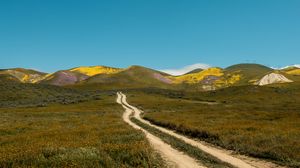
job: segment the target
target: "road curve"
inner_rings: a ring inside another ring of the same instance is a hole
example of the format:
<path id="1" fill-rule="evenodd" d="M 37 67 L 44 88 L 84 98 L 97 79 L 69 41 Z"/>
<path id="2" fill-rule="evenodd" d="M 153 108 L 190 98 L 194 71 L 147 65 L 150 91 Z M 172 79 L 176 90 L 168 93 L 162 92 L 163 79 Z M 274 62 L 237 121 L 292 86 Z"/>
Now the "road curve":
<path id="1" fill-rule="evenodd" d="M 164 142 L 159 138 L 151 134 L 147 131 L 134 123 L 130 121 L 130 115 L 132 115 L 134 111 L 130 108 L 127 106 L 126 97 L 125 95 L 119 92 L 117 94 L 117 98 L 116 102 L 122 105 L 125 110 L 124 114 L 123 115 L 123 120 L 131 126 L 136 129 L 142 130 L 144 132 L 152 147 L 161 154 L 162 158 L 167 162 L 168 167 L 189 168 L 204 168 L 204 166 L 201 166 L 196 160 L 185 154 L 173 148 L 168 144 Z"/>
<path id="2" fill-rule="evenodd" d="M 122 104 L 124 108 L 128 108 L 128 110 L 133 110 L 134 114 L 134 117 L 140 121 L 161 131 L 182 140 L 187 143 L 198 148 L 203 151 L 215 157 L 224 162 L 226 162 L 234 166 L 234 167 L 243 168 L 278 168 L 282 166 L 280 166 L 270 162 L 268 162 L 254 158 L 250 158 L 250 157 L 233 154 L 233 153 L 227 150 L 222 149 L 211 146 L 208 145 L 202 142 L 194 140 L 182 135 L 175 133 L 175 132 L 159 126 L 152 124 L 148 121 L 147 121 L 140 117 L 141 112 L 142 111 L 137 108 L 127 103 L 127 100 L 126 95 L 121 92 L 117 94 L 121 96 L 121 100 L 119 100 L 120 104 Z"/>

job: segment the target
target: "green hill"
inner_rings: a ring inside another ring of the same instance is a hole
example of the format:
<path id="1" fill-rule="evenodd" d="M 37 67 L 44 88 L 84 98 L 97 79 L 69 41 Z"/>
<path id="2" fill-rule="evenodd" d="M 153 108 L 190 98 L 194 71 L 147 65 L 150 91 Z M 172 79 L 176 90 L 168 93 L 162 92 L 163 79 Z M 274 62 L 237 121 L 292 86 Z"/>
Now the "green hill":
<path id="1" fill-rule="evenodd" d="M 183 89 L 187 89 L 193 91 L 213 90 L 227 87 L 243 85 L 252 85 L 266 75 L 272 72 L 279 73 L 294 81 L 300 81 L 300 69 L 295 67 L 281 70 L 275 70 L 263 65 L 255 64 L 236 64 L 224 69 L 220 68 L 210 68 L 205 70 L 201 69 L 196 69 L 183 75 L 178 76 L 174 76 L 155 70 L 140 66 L 132 66 L 126 69 L 101 66 L 84 66 L 73 68 L 66 70 L 61 70 L 51 74 L 44 73 L 29 69 L 16 68 L 12 69 L 6 69 L 0 70 L 0 75 L 4 75 L 1 80 L 11 80 L 18 81 L 25 83 L 47 84 L 61 86 L 74 85 L 74 87 L 86 88 L 103 89 L 141 88 L 153 87 L 178 90 Z"/>
<path id="2" fill-rule="evenodd" d="M 197 73 L 202 71 L 204 70 L 200 68 L 196 68 L 198 69 L 195 69 L 191 71 L 184 74 L 184 75 Z"/>
<path id="3" fill-rule="evenodd" d="M 167 78 L 168 74 L 147 68 L 139 66 L 132 66 L 122 71 L 112 74 L 101 74 L 93 76 L 85 80 L 80 83 L 81 85 L 88 84 L 94 84 L 111 86 L 120 87 L 131 88 L 138 87 L 163 87 L 161 88 L 170 87 L 171 82 L 171 80 Z"/>
<path id="4" fill-rule="evenodd" d="M 236 84 L 240 85 L 249 84 L 253 83 L 252 84 L 256 81 L 260 79 L 265 75 L 273 71 L 273 69 L 259 64 L 235 64 L 237 65 L 233 65 L 224 69 L 225 74 L 229 75 L 233 74 L 237 74 L 240 75 L 240 81 Z"/>

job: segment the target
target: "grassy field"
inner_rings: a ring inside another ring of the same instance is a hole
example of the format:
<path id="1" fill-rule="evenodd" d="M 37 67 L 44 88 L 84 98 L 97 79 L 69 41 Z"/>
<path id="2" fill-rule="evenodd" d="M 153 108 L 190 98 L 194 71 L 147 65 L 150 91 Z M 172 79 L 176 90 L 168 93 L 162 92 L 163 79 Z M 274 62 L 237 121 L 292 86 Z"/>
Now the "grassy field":
<path id="1" fill-rule="evenodd" d="M 132 116 L 131 121 L 143 128 L 152 134 L 158 137 L 163 141 L 168 144 L 169 144 L 174 148 L 178 149 L 178 150 L 183 152 L 194 158 L 199 161 L 202 165 L 212 168 L 230 168 L 234 167 L 227 163 L 223 162 L 216 158 L 191 145 L 186 143 L 186 142 L 161 131 L 144 123 L 133 117 Z"/>
<path id="2" fill-rule="evenodd" d="M 300 88 L 297 84 L 288 86 L 282 85 L 266 87 L 248 86 L 236 87 L 210 92 L 185 92 L 156 89 L 147 89 L 127 91 L 129 104 L 130 103 L 145 111 L 144 118 L 156 124 L 175 130 L 180 133 L 209 142 L 222 147 L 233 150 L 240 153 L 269 160 L 284 165 L 292 167 L 300 167 Z"/>
<path id="3" fill-rule="evenodd" d="M 39 84 L 28 84 L 11 81 L 4 81 L 0 79 L 0 107 L 44 107 L 53 104 L 57 103 L 62 104 L 74 104 L 88 101 L 93 100 L 97 100 L 101 99 L 101 95 L 103 91 L 96 90 L 92 91 L 83 91 L 83 90 L 67 88 L 49 85 Z"/>
<path id="4" fill-rule="evenodd" d="M 142 132 L 135 130 L 121 120 L 121 116 L 123 112 L 122 107 L 115 103 L 115 95 L 102 94 L 100 100 L 92 100 L 84 102 L 65 105 L 56 103 L 50 104 L 46 107 L 5 107 L 0 108 L 0 167 L 110 167 L 164 167 L 162 161 L 158 156 L 151 148 Z"/>

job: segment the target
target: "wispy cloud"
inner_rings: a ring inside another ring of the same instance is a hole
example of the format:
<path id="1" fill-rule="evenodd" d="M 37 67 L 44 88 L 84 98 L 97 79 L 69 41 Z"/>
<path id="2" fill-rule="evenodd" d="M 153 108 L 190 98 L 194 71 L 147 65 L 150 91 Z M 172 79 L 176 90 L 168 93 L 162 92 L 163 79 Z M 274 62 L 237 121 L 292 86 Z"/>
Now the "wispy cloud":
<path id="1" fill-rule="evenodd" d="M 182 68 L 176 69 L 168 69 L 160 70 L 160 71 L 173 75 L 181 75 L 191 71 L 195 69 L 199 69 L 198 68 L 202 69 L 206 69 L 211 67 L 210 65 L 202 63 L 198 63 L 190 65 L 189 65 Z"/>
<path id="2" fill-rule="evenodd" d="M 291 65 L 283 67 L 278 68 L 276 67 L 270 67 L 273 69 L 278 69 L 278 70 L 287 68 L 292 67 L 300 68 L 300 64 L 293 64 L 295 65 Z"/>

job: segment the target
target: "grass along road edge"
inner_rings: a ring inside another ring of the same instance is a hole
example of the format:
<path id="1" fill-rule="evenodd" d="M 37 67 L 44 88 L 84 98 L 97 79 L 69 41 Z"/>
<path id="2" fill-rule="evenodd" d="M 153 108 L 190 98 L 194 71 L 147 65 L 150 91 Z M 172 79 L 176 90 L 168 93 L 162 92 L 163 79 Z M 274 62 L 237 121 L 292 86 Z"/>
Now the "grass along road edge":
<path id="1" fill-rule="evenodd" d="M 224 150 L 226 149 L 217 148 L 206 143 L 201 142 L 182 135 L 178 134 L 173 131 L 153 124 L 141 118 L 140 115 L 142 113 L 140 110 L 133 106 L 128 104 L 126 100 L 126 95 L 123 94 L 122 103 L 133 110 L 134 112 L 134 117 L 143 123 L 155 128 L 161 131 L 177 138 L 191 145 L 196 147 L 205 152 L 215 157 L 224 162 L 226 162 L 230 164 L 235 167 L 249 168 L 258 167 L 263 168 L 278 167 L 282 167 L 278 165 L 277 165 L 273 163 L 262 160 L 255 158 L 235 154 L 234 155 L 232 151 Z"/>
<path id="2" fill-rule="evenodd" d="M 121 105 L 125 110 L 124 114 L 123 115 L 123 120 L 131 126 L 136 129 L 138 129 L 144 132 L 146 136 L 153 148 L 161 154 L 163 159 L 165 159 L 166 163 L 169 167 L 190 168 L 202 168 L 205 166 L 200 165 L 196 160 L 185 154 L 173 148 L 168 144 L 164 142 L 159 138 L 153 135 L 146 130 L 137 125 L 130 120 L 130 116 L 133 112 L 131 108 L 130 108 L 125 104 L 123 103 L 124 99 L 124 95 L 122 93 L 118 92 L 116 102 Z"/>
<path id="3" fill-rule="evenodd" d="M 201 162 L 204 165 L 208 167 L 219 168 L 232 168 L 233 166 L 228 163 L 223 162 L 216 158 L 189 144 L 188 144 L 181 140 L 168 134 L 164 133 L 161 131 L 142 122 L 134 117 L 130 117 L 131 121 L 143 128 L 152 134 L 158 137 L 164 141 L 166 143 L 171 145 L 172 147 L 177 149 L 185 153 Z"/>

